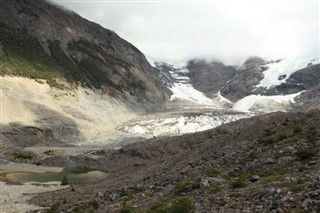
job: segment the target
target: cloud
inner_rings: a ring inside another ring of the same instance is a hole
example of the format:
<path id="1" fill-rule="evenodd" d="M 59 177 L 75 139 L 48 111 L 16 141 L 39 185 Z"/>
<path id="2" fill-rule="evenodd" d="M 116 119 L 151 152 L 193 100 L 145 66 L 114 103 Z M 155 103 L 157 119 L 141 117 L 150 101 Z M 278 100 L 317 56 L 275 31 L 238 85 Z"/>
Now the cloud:
<path id="1" fill-rule="evenodd" d="M 72 1 L 52 0 L 56 3 L 74 11 L 86 18 L 114 31 L 140 49 L 145 54 L 159 60 L 186 60 L 191 58 L 200 57 L 208 59 L 217 59 L 229 64 L 238 64 L 244 61 L 249 56 L 256 55 L 267 58 L 274 58 L 297 57 L 308 55 L 319 55 L 319 1 L 226 1 L 182 2 L 172 1 L 140 2 Z"/>

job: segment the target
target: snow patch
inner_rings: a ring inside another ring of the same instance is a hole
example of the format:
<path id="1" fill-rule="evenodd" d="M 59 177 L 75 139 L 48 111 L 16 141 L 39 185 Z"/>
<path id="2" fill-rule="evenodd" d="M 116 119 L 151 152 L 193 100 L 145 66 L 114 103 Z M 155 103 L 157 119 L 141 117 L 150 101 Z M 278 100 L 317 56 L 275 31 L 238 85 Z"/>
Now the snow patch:
<path id="1" fill-rule="evenodd" d="M 169 88 L 173 93 L 173 94 L 170 99 L 170 101 L 179 100 L 184 100 L 192 102 L 197 104 L 206 105 L 211 105 L 216 106 L 212 100 L 199 91 L 194 89 L 191 84 L 175 83 L 174 83 L 172 87 L 169 87 Z"/>
<path id="2" fill-rule="evenodd" d="M 256 87 L 264 87 L 268 89 L 286 82 L 286 81 L 290 76 L 293 73 L 299 70 L 307 67 L 309 63 L 316 64 L 320 63 L 320 59 L 318 55 L 317 57 L 308 57 L 298 58 L 288 59 L 284 59 L 277 63 L 271 63 L 264 65 L 270 68 L 263 72 L 264 77 L 261 81 Z M 280 78 L 282 80 L 279 80 L 280 75 L 281 76 L 285 76 L 284 78 Z"/>
<path id="3" fill-rule="evenodd" d="M 230 104 L 234 103 L 233 102 L 226 98 L 222 96 L 220 90 L 219 90 L 217 94 L 217 97 L 220 102 L 226 102 Z"/>
<path id="4" fill-rule="evenodd" d="M 291 103 L 295 103 L 295 98 L 299 96 L 302 92 L 298 92 L 298 93 L 287 95 L 267 96 L 255 95 L 251 95 L 244 98 L 240 100 L 234 104 L 233 109 L 239 111 L 244 112 L 255 111 L 264 112 L 281 111 L 285 111 L 285 110 Z"/>
<path id="5" fill-rule="evenodd" d="M 173 94 L 170 99 L 170 101 L 186 101 L 199 105 L 203 105 L 213 107 L 218 107 L 218 105 L 211 99 L 201 92 L 195 89 L 190 83 L 190 79 L 187 75 L 190 71 L 184 67 L 181 67 L 182 65 L 182 61 L 179 65 L 179 63 L 173 65 L 174 67 L 178 67 L 180 66 L 180 68 L 174 68 L 174 70 L 169 72 L 171 75 L 175 80 L 173 84 L 168 87 L 173 93 Z"/>

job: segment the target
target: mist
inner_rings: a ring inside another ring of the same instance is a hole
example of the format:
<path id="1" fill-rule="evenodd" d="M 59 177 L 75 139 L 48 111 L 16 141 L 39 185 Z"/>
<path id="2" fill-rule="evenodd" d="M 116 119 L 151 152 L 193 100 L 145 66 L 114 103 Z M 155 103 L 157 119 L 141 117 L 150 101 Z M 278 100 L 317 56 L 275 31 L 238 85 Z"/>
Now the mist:
<path id="1" fill-rule="evenodd" d="M 273 59 L 299 57 L 315 55 L 319 57 L 319 1 L 193 1 L 184 2 L 176 1 L 130 2 L 90 1 L 52 0 L 57 4 L 74 11 L 88 20 L 96 22 L 106 28 L 114 31 L 120 36 L 134 45 L 147 56 L 162 61 L 186 61 L 193 58 L 203 58 L 207 60 L 218 60 L 228 64 L 238 65 L 251 56 L 258 56 L 268 59 Z"/>

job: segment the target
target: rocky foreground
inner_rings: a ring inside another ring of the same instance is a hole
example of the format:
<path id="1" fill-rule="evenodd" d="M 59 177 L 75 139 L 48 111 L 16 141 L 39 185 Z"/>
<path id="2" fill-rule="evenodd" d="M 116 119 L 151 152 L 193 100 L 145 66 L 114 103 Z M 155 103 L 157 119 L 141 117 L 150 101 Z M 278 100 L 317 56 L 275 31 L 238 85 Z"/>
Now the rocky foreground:
<path id="1" fill-rule="evenodd" d="M 316 110 L 306 113 L 273 113 L 236 121 L 208 131 L 168 138 L 156 138 L 146 141 L 129 145 L 117 150 L 98 150 L 79 156 L 54 156 L 54 152 L 50 157 L 36 162 L 41 165 L 91 169 L 106 172 L 107 176 L 103 179 L 78 185 L 74 184 L 67 188 L 58 191 L 42 193 L 28 201 L 41 206 L 48 206 L 48 212 L 146 212 L 154 213 L 165 212 L 320 212 L 320 162 L 319 158 L 320 148 L 320 111 Z"/>

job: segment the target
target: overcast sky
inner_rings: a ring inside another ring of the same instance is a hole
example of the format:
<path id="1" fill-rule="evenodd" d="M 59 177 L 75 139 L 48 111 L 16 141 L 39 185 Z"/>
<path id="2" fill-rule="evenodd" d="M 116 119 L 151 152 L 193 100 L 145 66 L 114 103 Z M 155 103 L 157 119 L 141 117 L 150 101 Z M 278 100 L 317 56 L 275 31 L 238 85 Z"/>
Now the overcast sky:
<path id="1" fill-rule="evenodd" d="M 247 57 L 255 55 L 272 59 L 290 57 L 298 57 L 310 55 L 319 55 L 320 46 L 319 41 L 319 1 L 298 0 L 292 1 L 284 0 L 226 1 L 158 1 L 154 2 L 146 1 L 132 2 L 128 1 L 76 0 L 52 0 L 55 2 L 74 11 L 87 19 L 98 23 L 104 27 L 113 30 L 120 36 L 133 44 L 145 54 L 157 60 L 172 61 L 203 57 L 207 59 L 213 59 L 220 60 L 228 64 L 241 64 Z"/>

